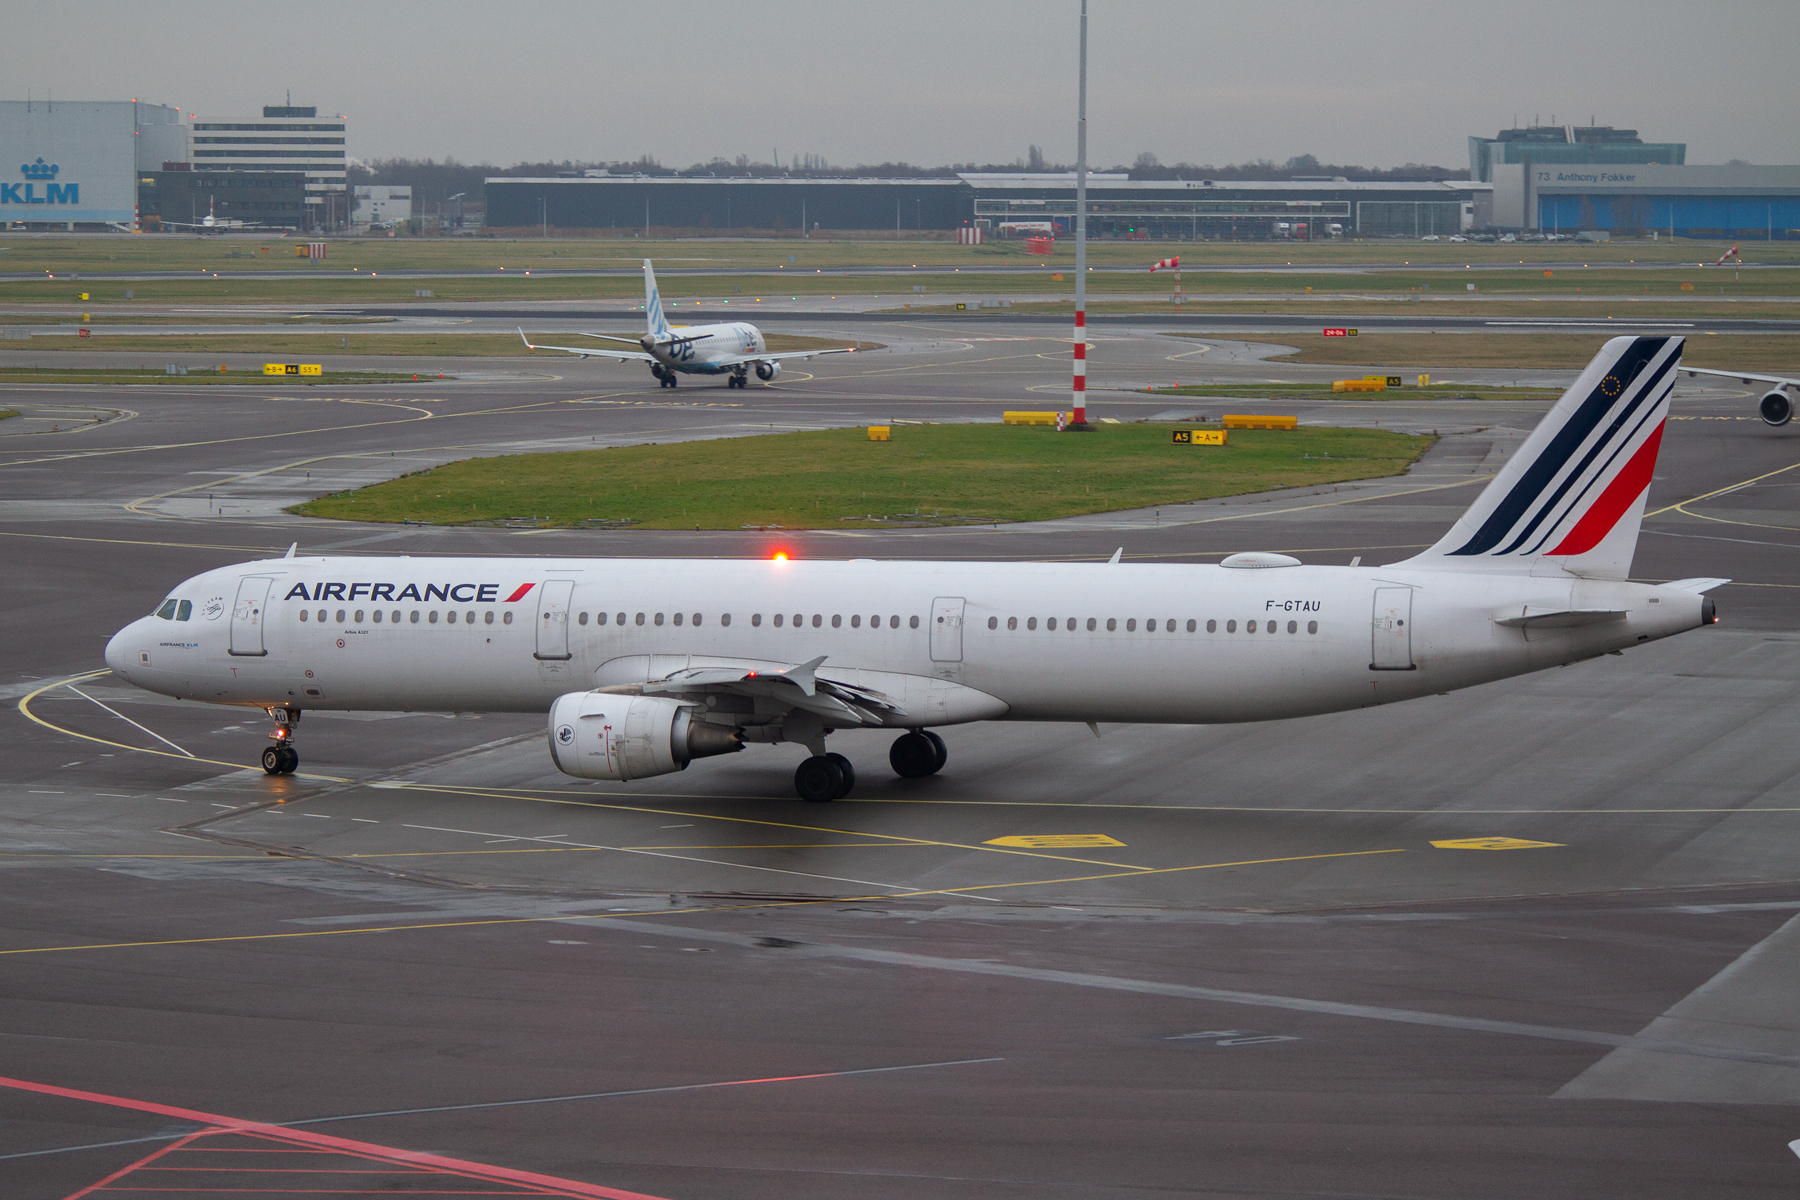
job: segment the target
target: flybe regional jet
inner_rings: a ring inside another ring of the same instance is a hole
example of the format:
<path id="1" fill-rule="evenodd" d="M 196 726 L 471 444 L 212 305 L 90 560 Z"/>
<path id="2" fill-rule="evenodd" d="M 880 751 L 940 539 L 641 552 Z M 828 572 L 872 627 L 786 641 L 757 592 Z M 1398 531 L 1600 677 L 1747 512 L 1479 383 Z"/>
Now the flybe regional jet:
<path id="1" fill-rule="evenodd" d="M 898 776 L 920 778 L 944 767 L 947 751 L 933 728 L 978 721 L 1221 723 L 1289 718 L 1408 700 L 1612 653 L 1715 622 L 1711 577 L 1650 586 L 1627 580 L 1682 349 L 1681 337 L 1614 337 L 1450 531 L 1424 553 L 1383 567 L 1310 566 L 1278 553 L 1238 553 L 1215 565 L 839 561 L 521 558 L 279 558 L 216 569 L 187 580 L 108 643 L 106 663 L 140 688 L 183 699 L 266 709 L 276 727 L 261 762 L 271 774 L 295 770 L 294 727 L 305 709 L 547 712 L 549 756 L 562 773 L 589 779 L 632 780 L 685 769 L 694 759 L 787 742 L 807 749 L 794 783 L 807 801 L 845 796 L 856 780 L 850 760 L 825 748 L 834 730 L 884 728 L 898 732 L 887 758 Z"/>
<path id="2" fill-rule="evenodd" d="M 651 260 L 643 260 L 647 332 L 636 340 L 591 333 L 583 336 L 641 346 L 641 351 L 621 351 L 531 344 L 521 329 L 519 333 L 527 348 L 560 351 L 577 355 L 648 363 L 660 387 L 675 388 L 680 374 L 725 375 L 727 387 L 746 388 L 751 369 L 766 383 L 779 377 L 785 359 L 808 359 L 822 355 L 854 352 L 854 346 L 769 354 L 763 334 L 755 325 L 745 322 L 673 327 L 665 319 Z"/>

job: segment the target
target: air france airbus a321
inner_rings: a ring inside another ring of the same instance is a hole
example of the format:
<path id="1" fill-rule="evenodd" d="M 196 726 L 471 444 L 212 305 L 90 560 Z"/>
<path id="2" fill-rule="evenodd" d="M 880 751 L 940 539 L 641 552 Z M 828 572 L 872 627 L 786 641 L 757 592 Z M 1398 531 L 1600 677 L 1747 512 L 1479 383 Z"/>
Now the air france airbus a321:
<path id="1" fill-rule="evenodd" d="M 620 351 L 531 344 L 521 328 L 519 333 L 528 348 L 560 351 L 581 356 L 645 362 L 661 387 L 676 388 L 680 374 L 725 375 L 728 387 L 747 388 L 749 372 L 754 369 L 759 379 L 768 382 L 779 377 L 784 360 L 804 360 L 822 355 L 854 352 L 854 346 L 769 354 L 763 334 L 755 325 L 745 322 L 671 327 L 665 318 L 651 260 L 643 260 L 647 332 L 636 340 L 591 333 L 584 336 L 642 346 L 640 351 Z"/>
<path id="2" fill-rule="evenodd" d="M 839 561 L 337 558 L 283 557 L 209 571 L 179 584 L 153 612 L 111 639 L 105 660 L 122 679 L 165 696 L 266 709 L 277 726 L 262 763 L 272 774 L 296 769 L 293 730 L 304 709 L 548 712 L 548 753 L 561 772 L 588 779 L 632 780 L 683 769 L 694 759 L 742 751 L 748 743 L 793 743 L 809 751 L 794 780 L 804 799 L 829 802 L 854 786 L 853 765 L 825 747 L 832 731 L 876 727 L 898 731 L 888 762 L 901 777 L 927 776 L 945 765 L 945 746 L 933 728 L 978 721 L 1225 723 L 1296 717 L 1409 700 L 1615 652 L 1713 623 L 1712 577 L 1655 585 L 1627 581 L 1683 344 L 1679 337 L 1612 338 L 1453 528 L 1428 551 L 1384 567 L 1311 566 L 1277 553 L 1244 553 L 1207 565 Z"/>

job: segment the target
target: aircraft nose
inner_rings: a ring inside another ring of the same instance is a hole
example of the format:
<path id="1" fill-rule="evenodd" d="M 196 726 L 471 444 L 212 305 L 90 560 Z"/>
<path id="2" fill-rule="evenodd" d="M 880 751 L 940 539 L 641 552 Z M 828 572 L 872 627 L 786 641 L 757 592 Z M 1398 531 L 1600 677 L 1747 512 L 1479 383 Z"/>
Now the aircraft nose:
<path id="1" fill-rule="evenodd" d="M 107 666 L 119 677 L 129 679 L 130 671 L 137 661 L 137 649 L 142 618 L 127 626 L 114 635 L 107 643 L 104 656 Z"/>

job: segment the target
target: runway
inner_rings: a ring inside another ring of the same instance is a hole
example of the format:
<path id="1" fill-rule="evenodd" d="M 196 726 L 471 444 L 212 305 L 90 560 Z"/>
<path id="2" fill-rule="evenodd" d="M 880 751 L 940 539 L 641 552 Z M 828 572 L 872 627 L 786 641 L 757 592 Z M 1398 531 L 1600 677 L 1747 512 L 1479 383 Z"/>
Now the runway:
<path id="1" fill-rule="evenodd" d="M 849 801 L 807 806 L 789 793 L 793 748 L 760 747 L 637 784 L 583 784 L 552 769 L 540 718 L 452 713 L 308 714 L 300 726 L 301 774 L 273 780 L 254 768 L 266 718 L 154 698 L 99 674 L 104 640 L 188 574 L 300 545 L 302 553 L 853 557 L 1203 562 L 1253 548 L 1325 563 L 1394 561 L 1437 539 L 1547 406 L 1411 396 L 1293 406 L 1258 385 L 1328 379 L 1342 369 L 1267 362 L 1241 341 L 1162 338 L 1167 317 L 1106 323 L 1091 357 L 1094 415 L 1129 421 L 1217 413 L 1228 403 L 1123 390 L 1173 382 L 1240 384 L 1229 410 L 1438 432 L 1442 440 L 1407 477 L 1023 526 L 940 530 L 672 533 L 357 526 L 293 518 L 290 503 L 462 457 L 894 421 L 992 419 L 1002 409 L 1067 403 L 1062 320 L 867 319 L 854 332 L 890 349 L 818 361 L 743 392 L 688 382 L 672 395 L 632 369 L 560 359 L 406 360 L 460 379 L 348 388 L 0 387 L 0 530 L 10 622 L 0 819 L 1 1177 L 10 1197 L 64 1197 L 121 1171 L 111 1187 L 268 1187 L 269 1171 L 313 1170 L 304 1187 L 677 1197 L 1332 1196 L 1791 1196 L 1800 1134 L 1800 896 L 1792 853 L 1800 826 L 1797 436 L 1754 419 L 1755 391 L 1720 380 L 1679 384 L 1633 577 L 1725 576 L 1718 625 L 1616 657 L 1398 706 L 1288 722 L 1202 728 L 985 725 L 951 728 L 945 773 L 910 782 L 886 769 L 886 737 L 837 734 L 861 779 Z M 1562 384 L 1571 371 L 1453 372 L 1459 382 Z M 769 332 L 827 332 L 835 314 L 765 321 Z"/>

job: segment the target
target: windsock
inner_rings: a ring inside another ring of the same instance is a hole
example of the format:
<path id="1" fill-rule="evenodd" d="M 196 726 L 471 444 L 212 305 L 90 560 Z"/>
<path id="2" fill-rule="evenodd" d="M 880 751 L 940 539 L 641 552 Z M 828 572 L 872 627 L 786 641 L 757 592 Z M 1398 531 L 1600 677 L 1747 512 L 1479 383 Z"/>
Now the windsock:
<path id="1" fill-rule="evenodd" d="M 1163 268 L 1179 269 L 1180 263 L 1179 255 L 1171 258 L 1167 258 L 1154 263 L 1150 268 L 1151 273 Z"/>
<path id="2" fill-rule="evenodd" d="M 1717 259 L 1713 265 L 1722 265 L 1735 258 L 1739 261 L 1742 261 L 1739 252 L 1739 245 L 1734 244 L 1733 246 Z"/>

